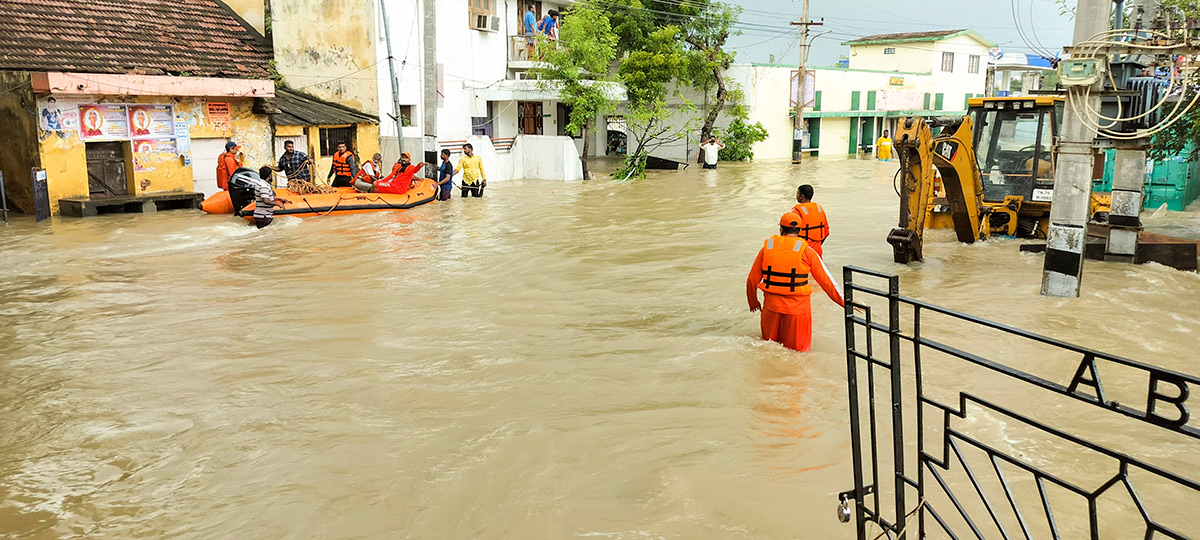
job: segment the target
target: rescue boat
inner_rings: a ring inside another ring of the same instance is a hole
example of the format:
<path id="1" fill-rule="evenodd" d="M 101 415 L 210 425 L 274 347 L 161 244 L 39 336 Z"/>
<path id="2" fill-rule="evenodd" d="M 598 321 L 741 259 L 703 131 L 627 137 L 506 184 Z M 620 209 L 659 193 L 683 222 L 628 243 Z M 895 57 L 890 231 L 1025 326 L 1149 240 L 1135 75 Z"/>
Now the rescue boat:
<path id="1" fill-rule="evenodd" d="M 435 182 L 430 179 L 415 179 L 410 190 L 403 194 L 377 193 L 361 193 L 352 188 L 338 188 L 337 193 L 309 194 L 303 195 L 292 192 L 286 189 L 276 189 L 277 196 L 290 202 L 274 209 L 273 216 L 313 217 L 334 214 L 341 214 L 410 209 L 436 200 L 438 189 Z M 202 204 L 202 208 L 205 212 L 217 214 L 227 214 L 234 213 L 234 205 L 230 200 L 229 193 L 223 191 L 208 198 Z M 242 217 L 251 221 L 255 205 L 253 202 L 242 209 Z"/>

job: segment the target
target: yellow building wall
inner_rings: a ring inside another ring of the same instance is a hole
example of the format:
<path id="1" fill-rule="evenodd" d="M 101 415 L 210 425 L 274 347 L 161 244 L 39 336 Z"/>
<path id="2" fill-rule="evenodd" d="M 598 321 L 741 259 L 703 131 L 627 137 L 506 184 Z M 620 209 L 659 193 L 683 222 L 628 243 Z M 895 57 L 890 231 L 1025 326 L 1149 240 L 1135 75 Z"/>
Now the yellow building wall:
<path id="1" fill-rule="evenodd" d="M 371 0 L 289 0 L 285 2 L 272 2 L 270 17 L 276 67 L 285 85 L 294 88 L 303 88 L 303 92 L 327 101 L 341 104 L 369 114 L 378 114 L 378 85 L 376 61 L 375 18 L 378 9 Z"/>
<path id="2" fill-rule="evenodd" d="M 379 128 L 377 124 L 354 124 L 356 131 L 356 146 L 352 149 L 358 158 L 358 165 L 370 160 L 374 154 L 380 152 Z M 297 132 L 288 134 L 297 134 L 301 131 L 306 134 L 309 146 L 307 153 L 314 160 L 315 179 L 319 182 L 324 182 L 332 166 L 332 159 L 330 155 L 322 155 L 320 149 L 320 127 L 295 127 Z M 385 172 L 390 171 L 391 164 L 384 163 Z M 277 134 L 283 136 L 279 130 L 284 126 L 277 126 Z M 344 126 L 323 126 L 327 127 L 346 127 Z M 413 158 L 419 160 L 418 156 Z"/>
<path id="3" fill-rule="evenodd" d="M 223 0 L 225 4 L 231 8 L 236 13 L 254 28 L 261 35 L 265 35 L 265 0 Z"/>
<path id="4" fill-rule="evenodd" d="M 29 113 L 36 107 L 28 73 L 0 71 L 0 88 L 9 89 L 0 94 L 0 135 L 0 170 L 4 176 L 9 207 L 31 214 L 34 210 L 31 178 L 31 170 L 39 166 L 38 143 L 38 115 Z"/>
<path id="5" fill-rule="evenodd" d="M 298 136 L 305 135 L 307 130 L 302 126 L 284 126 L 276 125 L 276 137 Z M 307 149 L 302 149 L 305 153 L 309 153 Z"/>
<path id="6" fill-rule="evenodd" d="M 242 146 L 239 157 L 246 166 L 256 168 L 272 162 L 273 150 L 270 125 L 267 117 L 253 112 L 253 98 L 219 98 L 211 101 L 229 103 L 231 120 L 227 126 L 218 126 L 208 118 L 205 98 L 185 98 L 178 101 L 163 96 L 96 96 L 94 103 L 124 103 L 175 104 L 175 119 L 188 121 L 190 137 L 195 138 L 211 137 L 230 138 Z M 57 215 L 59 198 L 89 197 L 85 142 L 73 131 L 39 131 L 39 148 L 42 163 L 47 173 L 47 182 L 52 211 Z M 125 141 L 127 161 L 128 190 L 131 195 L 162 192 L 193 190 L 193 169 L 175 152 L 133 153 L 130 142 Z"/>

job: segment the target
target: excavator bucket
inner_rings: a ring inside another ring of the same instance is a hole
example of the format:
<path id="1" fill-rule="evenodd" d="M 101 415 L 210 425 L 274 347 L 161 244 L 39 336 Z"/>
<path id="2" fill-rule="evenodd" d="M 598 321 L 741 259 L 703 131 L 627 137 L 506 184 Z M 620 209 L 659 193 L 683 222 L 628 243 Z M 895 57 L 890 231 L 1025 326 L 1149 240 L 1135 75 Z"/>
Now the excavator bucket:
<path id="1" fill-rule="evenodd" d="M 887 238 L 888 243 L 892 245 L 894 256 L 894 261 L 898 263 L 905 264 L 913 262 L 919 262 L 923 260 L 921 237 L 917 235 L 914 231 L 901 228 L 894 228 L 889 234 Z"/>

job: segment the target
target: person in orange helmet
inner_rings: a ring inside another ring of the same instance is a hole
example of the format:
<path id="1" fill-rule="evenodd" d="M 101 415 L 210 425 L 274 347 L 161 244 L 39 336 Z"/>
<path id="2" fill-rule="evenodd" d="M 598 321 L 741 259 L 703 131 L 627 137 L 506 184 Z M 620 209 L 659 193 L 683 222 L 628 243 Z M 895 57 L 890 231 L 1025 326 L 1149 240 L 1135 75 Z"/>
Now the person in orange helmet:
<path id="1" fill-rule="evenodd" d="M 811 185 L 807 184 L 798 187 L 796 200 L 798 204 L 793 207 L 792 212 L 800 216 L 802 221 L 800 234 L 800 238 L 805 239 L 818 254 L 823 256 L 823 242 L 828 238 L 830 231 L 829 223 L 823 207 L 812 201 L 814 190 Z"/>
<path id="2" fill-rule="evenodd" d="M 751 313 L 761 311 L 760 323 L 762 339 L 777 342 L 792 350 L 809 351 L 811 344 L 812 324 L 810 302 L 812 290 L 808 279 L 814 279 L 831 299 L 841 307 L 845 304 L 843 295 L 820 257 L 811 244 L 800 237 L 802 217 L 790 211 L 780 218 L 780 234 L 767 239 L 754 262 L 747 279 L 747 299 Z M 764 291 L 763 303 L 758 300 L 757 290 Z"/>

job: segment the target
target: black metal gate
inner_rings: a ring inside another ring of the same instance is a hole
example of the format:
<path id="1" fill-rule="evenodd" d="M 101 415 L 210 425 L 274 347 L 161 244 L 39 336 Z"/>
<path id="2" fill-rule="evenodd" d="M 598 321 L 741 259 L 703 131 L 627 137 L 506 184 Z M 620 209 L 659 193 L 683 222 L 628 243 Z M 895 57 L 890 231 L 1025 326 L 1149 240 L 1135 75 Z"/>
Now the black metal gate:
<path id="1" fill-rule="evenodd" d="M 89 194 L 92 198 L 124 195 L 128 193 L 124 143 L 118 142 L 99 142 L 95 143 L 86 143 L 86 161 L 89 186 Z"/>
<path id="2" fill-rule="evenodd" d="M 1200 430 L 1191 422 L 1186 400 L 1200 378 L 1119 357 L 901 296 L 897 276 L 851 267 L 845 267 L 848 387 L 854 488 L 840 494 L 842 519 L 854 519 L 858 540 L 882 538 L 1056 538 L 1200 538 L 1200 472 L 1194 463 L 1200 447 Z M 885 322 L 877 322 L 879 309 L 886 310 Z"/>

